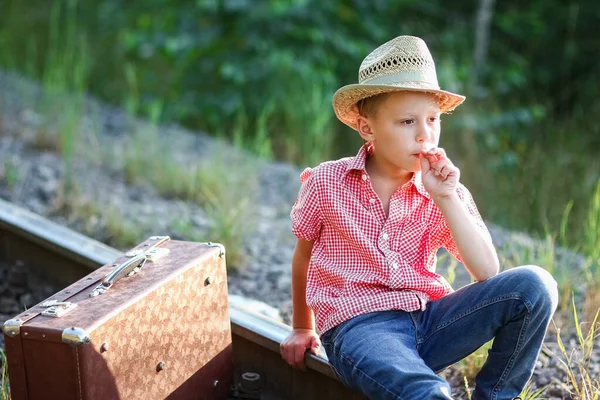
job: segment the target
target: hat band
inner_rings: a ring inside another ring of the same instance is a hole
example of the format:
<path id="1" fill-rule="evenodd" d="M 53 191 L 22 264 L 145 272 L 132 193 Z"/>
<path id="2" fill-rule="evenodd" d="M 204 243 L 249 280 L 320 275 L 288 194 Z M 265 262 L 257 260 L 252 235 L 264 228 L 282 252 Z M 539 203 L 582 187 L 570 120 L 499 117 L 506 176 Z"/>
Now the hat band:
<path id="1" fill-rule="evenodd" d="M 405 82 L 421 82 L 431 84 L 433 89 L 434 88 L 439 90 L 439 86 L 437 82 L 437 78 L 431 76 L 431 74 L 428 74 L 417 71 L 408 71 L 406 72 L 398 72 L 396 73 L 378 77 L 360 82 L 361 84 L 378 85 L 395 84 Z"/>

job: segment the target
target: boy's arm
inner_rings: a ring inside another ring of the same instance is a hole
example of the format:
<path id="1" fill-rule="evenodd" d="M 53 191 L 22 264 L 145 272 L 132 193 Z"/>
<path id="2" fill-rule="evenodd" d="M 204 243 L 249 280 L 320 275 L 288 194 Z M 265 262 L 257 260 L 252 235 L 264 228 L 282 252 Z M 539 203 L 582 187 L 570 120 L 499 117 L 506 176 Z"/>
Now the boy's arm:
<path id="1" fill-rule="evenodd" d="M 499 270 L 499 261 L 493 243 L 487 237 L 487 231 L 483 232 L 483 228 L 479 227 L 474 217 L 468 210 L 464 202 L 460 199 L 457 190 L 460 172 L 447 157 L 445 151 L 440 148 L 433 148 L 421 153 L 421 168 L 423 184 L 444 216 L 461 259 L 466 268 L 474 279 L 478 281 L 483 281 L 497 274 Z"/>
<path id="2" fill-rule="evenodd" d="M 306 297 L 307 273 L 314 241 L 308 241 L 299 239 L 292 260 L 292 292 L 293 314 L 293 329 L 315 329 L 314 315 L 311 308 L 306 305 Z"/>
<path id="3" fill-rule="evenodd" d="M 305 370 L 304 359 L 304 354 L 308 348 L 315 356 L 320 350 L 321 342 L 315 330 L 314 314 L 306 302 L 307 273 L 314 241 L 309 241 L 298 239 L 292 262 L 292 276 L 293 330 L 284 340 L 280 346 L 280 352 L 284 360 L 294 367 Z"/>
<path id="4" fill-rule="evenodd" d="M 499 270 L 499 260 L 495 249 L 493 245 L 485 236 L 472 215 L 468 211 L 456 192 L 450 196 L 434 199 L 445 218 L 461 258 L 466 268 L 476 281 L 483 281 L 497 274 Z"/>

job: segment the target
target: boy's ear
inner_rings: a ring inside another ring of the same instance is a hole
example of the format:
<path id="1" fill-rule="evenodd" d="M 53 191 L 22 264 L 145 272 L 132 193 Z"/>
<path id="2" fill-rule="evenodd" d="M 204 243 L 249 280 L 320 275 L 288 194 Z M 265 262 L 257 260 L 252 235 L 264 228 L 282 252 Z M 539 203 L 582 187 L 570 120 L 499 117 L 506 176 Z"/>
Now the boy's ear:
<path id="1" fill-rule="evenodd" d="M 358 132 L 361 137 L 362 138 L 367 141 L 373 141 L 374 139 L 373 133 L 369 124 L 369 123 L 368 119 L 361 115 L 360 114 L 357 118 L 357 128 Z"/>

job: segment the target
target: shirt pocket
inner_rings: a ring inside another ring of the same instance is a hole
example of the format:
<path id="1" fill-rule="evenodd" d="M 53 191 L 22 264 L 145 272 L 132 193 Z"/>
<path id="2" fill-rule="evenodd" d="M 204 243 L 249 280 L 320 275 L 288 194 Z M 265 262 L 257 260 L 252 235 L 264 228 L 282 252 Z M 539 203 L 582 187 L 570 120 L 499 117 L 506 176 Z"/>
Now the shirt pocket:
<path id="1" fill-rule="evenodd" d="M 400 223 L 399 231 L 393 244 L 393 249 L 399 256 L 404 265 L 408 265 L 415 269 L 423 269 L 425 266 L 430 245 L 430 231 L 429 226 L 425 221 L 407 218 Z"/>

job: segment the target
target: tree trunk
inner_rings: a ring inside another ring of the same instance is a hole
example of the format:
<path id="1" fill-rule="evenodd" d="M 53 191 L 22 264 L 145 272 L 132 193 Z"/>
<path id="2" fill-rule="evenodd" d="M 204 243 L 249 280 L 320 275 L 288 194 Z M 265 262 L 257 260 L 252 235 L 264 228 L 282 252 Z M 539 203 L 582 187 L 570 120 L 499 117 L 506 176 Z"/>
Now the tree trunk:
<path id="1" fill-rule="evenodd" d="M 473 60 L 473 65 L 471 77 L 469 84 L 470 94 L 477 96 L 479 82 L 484 69 L 489 45 L 489 35 L 491 22 L 493 13 L 493 9 L 495 0 L 479 0 L 479 4 L 475 22 L 475 46 Z"/>

